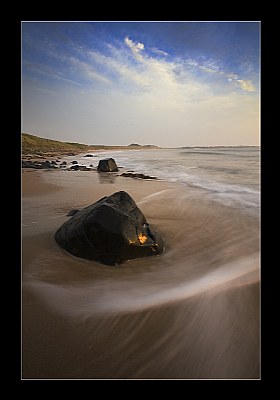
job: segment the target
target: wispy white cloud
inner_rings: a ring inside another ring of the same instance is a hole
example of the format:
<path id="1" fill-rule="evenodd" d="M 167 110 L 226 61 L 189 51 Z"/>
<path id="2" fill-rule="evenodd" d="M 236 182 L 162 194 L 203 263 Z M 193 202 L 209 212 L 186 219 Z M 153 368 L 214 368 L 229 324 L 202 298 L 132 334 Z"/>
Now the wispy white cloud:
<path id="1" fill-rule="evenodd" d="M 45 66 L 45 65 L 31 63 L 25 60 L 23 60 L 23 64 L 30 70 L 38 74 L 47 76 L 48 77 L 54 79 L 59 80 L 78 86 L 80 86 L 79 82 L 76 81 L 65 77 L 60 74 L 55 70 L 52 70 L 49 66 Z"/>
<path id="2" fill-rule="evenodd" d="M 95 70 L 89 63 L 82 61 L 77 58 L 73 57 L 69 57 L 69 62 L 73 65 L 79 69 L 79 70 L 83 75 L 91 80 L 98 81 L 106 84 L 110 84 L 111 82 L 107 77 L 100 73 Z"/>
<path id="3" fill-rule="evenodd" d="M 107 48 L 109 48 L 111 54 L 106 56 L 97 52 L 91 52 L 91 55 L 95 62 L 98 62 L 108 69 L 121 76 L 122 80 L 122 84 L 126 82 L 130 85 L 119 86 L 119 90 L 123 91 L 123 87 L 128 88 L 131 93 L 142 93 L 146 100 L 150 98 L 152 108 L 159 106 L 165 108 L 164 104 L 166 104 L 166 109 L 171 108 L 184 111 L 184 103 L 195 100 L 199 101 L 210 94 L 206 85 L 188 77 L 188 79 L 179 79 L 176 73 L 176 69 L 179 63 L 172 61 L 150 56 L 144 52 L 145 46 L 141 55 L 141 61 L 133 54 L 134 61 L 133 62 L 127 54 L 126 48 L 117 48 L 111 45 Z"/>
<path id="4" fill-rule="evenodd" d="M 228 79 L 229 80 L 234 80 L 238 79 L 238 75 L 237 74 L 233 74 L 230 73 L 226 74 L 226 76 Z"/>
<path id="5" fill-rule="evenodd" d="M 150 49 L 151 51 L 152 52 L 159 55 L 164 56 L 168 56 L 168 53 L 164 51 L 154 47 Z"/>
<path id="6" fill-rule="evenodd" d="M 71 43 L 71 53 L 59 52 L 57 47 L 52 43 L 45 42 L 47 55 L 68 66 L 68 75 L 66 67 L 62 75 L 56 70 L 48 71 L 37 67 L 39 73 L 77 85 L 82 84 L 84 80 L 94 83 L 107 84 L 124 84 L 123 89 L 127 91 L 144 90 L 153 90 L 163 94 L 165 90 L 169 98 L 171 92 L 176 93 L 179 99 L 183 93 L 189 93 L 189 97 L 185 96 L 187 100 L 192 98 L 194 91 L 199 102 L 199 90 L 201 95 L 201 102 L 212 86 L 215 91 L 217 87 L 217 79 L 212 84 L 211 79 L 218 78 L 226 90 L 226 83 L 229 89 L 232 83 L 232 88 L 237 87 L 245 93 L 252 93 L 256 90 L 253 82 L 240 76 L 233 71 L 227 71 L 215 60 L 207 59 L 197 60 L 193 58 L 179 59 L 175 60 L 168 57 L 168 53 L 155 47 L 146 50 L 144 43 L 134 41 L 127 35 L 122 44 L 106 44 L 107 52 L 102 52 L 95 49 L 86 49 Z M 35 71 L 35 66 L 30 67 Z M 199 73 L 203 79 L 201 81 Z M 246 65 L 247 72 L 249 67 Z"/>
<path id="7" fill-rule="evenodd" d="M 74 42 L 61 47 L 48 41 L 36 47 L 36 52 L 41 55 L 42 64 L 24 61 L 24 72 L 32 71 L 24 78 L 25 108 L 32 111 L 26 112 L 24 121 L 30 120 L 33 125 L 34 114 L 38 115 L 36 129 L 43 125 L 51 132 L 59 132 L 63 130 L 76 139 L 77 131 L 89 138 L 91 143 L 101 143 L 107 139 L 107 144 L 126 144 L 131 142 L 131 134 L 135 135 L 135 140 L 144 143 L 154 142 L 160 145 L 172 145 L 174 140 L 172 133 L 176 131 L 176 145 L 194 144 L 228 143 L 227 136 L 234 137 L 235 143 L 242 143 L 244 135 L 250 135 L 252 144 L 258 132 L 258 95 L 256 77 L 246 64 L 243 69 L 226 68 L 219 60 L 183 56 L 175 58 L 160 49 L 138 41 L 129 35 L 118 41 L 107 43 L 88 42 L 78 46 Z M 92 137 L 92 132 L 100 132 L 100 136 Z M 32 85 L 26 80 L 30 77 L 34 78 Z M 66 83 L 58 85 L 57 80 Z M 217 134 L 217 140 L 211 139 Z"/>
<path id="8" fill-rule="evenodd" d="M 226 78 L 228 82 L 232 82 L 244 92 L 254 92 L 257 90 L 251 80 L 245 80 L 239 78 L 238 74 L 224 70 L 218 63 L 212 60 L 207 60 L 203 62 L 199 62 L 196 60 L 188 59 L 184 62 L 186 66 L 206 74 L 224 78 Z"/>
<path id="9" fill-rule="evenodd" d="M 127 36 L 126 38 L 125 36 L 124 42 L 131 50 L 135 57 L 139 60 L 143 59 L 140 53 L 145 48 L 143 43 L 137 42 L 139 43 L 134 42 Z"/>
<path id="10" fill-rule="evenodd" d="M 89 62 L 93 62 L 103 69 L 103 74 L 107 76 L 112 74 L 115 78 L 115 85 L 120 78 L 122 84 L 124 83 L 138 86 L 144 88 L 149 84 L 149 80 L 147 76 L 143 73 L 143 67 L 138 65 L 131 65 L 131 64 L 123 51 L 110 46 L 110 55 L 106 55 L 101 53 L 97 51 L 92 50 L 87 52 L 89 58 Z M 131 89 L 135 89 L 132 85 Z"/>
<path id="11" fill-rule="evenodd" d="M 217 61 L 211 60 L 198 61 L 194 59 L 178 60 L 174 60 L 153 56 L 147 52 L 144 44 L 139 42 L 134 41 L 127 36 L 124 40 L 124 46 L 107 44 L 107 52 L 102 52 L 95 50 L 88 50 L 82 53 L 87 56 L 87 61 L 76 61 L 84 70 L 87 75 L 96 74 L 96 78 L 105 81 L 110 79 L 116 90 L 134 93 L 146 93 L 146 97 L 153 99 L 154 105 L 166 103 L 168 107 L 172 107 L 184 111 L 185 105 L 191 102 L 200 103 L 208 100 L 217 89 L 217 84 L 223 85 L 225 92 L 230 90 L 229 84 L 232 82 L 232 92 L 236 86 L 243 92 L 254 92 L 255 88 L 252 82 L 240 79 L 236 73 L 223 70 Z M 209 80 L 203 79 L 202 81 L 196 71 L 209 77 Z M 211 77 L 220 77 L 220 83 L 216 80 L 213 84 Z M 97 72 L 94 69 L 96 65 Z"/>
<path id="12" fill-rule="evenodd" d="M 248 92 L 254 92 L 256 91 L 255 87 L 251 81 L 250 80 L 246 80 L 236 79 L 235 81 L 236 83 L 243 91 Z"/>

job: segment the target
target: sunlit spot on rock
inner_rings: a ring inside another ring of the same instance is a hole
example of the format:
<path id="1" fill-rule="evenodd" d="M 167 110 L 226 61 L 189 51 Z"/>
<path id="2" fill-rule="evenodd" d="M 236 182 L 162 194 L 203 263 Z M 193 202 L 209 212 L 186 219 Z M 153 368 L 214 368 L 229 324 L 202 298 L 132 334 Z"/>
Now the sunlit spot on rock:
<path id="1" fill-rule="evenodd" d="M 148 240 L 148 237 L 147 236 L 142 234 L 141 232 L 138 236 L 139 241 L 142 245 L 143 244 Z"/>

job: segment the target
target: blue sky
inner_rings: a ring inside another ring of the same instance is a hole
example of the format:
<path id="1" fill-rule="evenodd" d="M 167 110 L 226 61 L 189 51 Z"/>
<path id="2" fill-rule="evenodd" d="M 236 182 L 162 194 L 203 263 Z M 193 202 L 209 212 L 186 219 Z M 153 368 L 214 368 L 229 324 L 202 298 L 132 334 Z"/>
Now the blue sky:
<path id="1" fill-rule="evenodd" d="M 260 24 L 256 22 L 37 22 L 22 22 L 22 131 L 48 138 L 92 144 L 125 145 L 132 143 L 153 144 L 161 146 L 230 145 L 259 145 L 259 132 Z"/>

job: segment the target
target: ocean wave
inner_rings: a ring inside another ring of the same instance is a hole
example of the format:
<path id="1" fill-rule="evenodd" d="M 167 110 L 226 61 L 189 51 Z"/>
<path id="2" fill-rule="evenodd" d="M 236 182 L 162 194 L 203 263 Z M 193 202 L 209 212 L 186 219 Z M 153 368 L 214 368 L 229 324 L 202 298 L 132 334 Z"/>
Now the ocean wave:
<path id="1" fill-rule="evenodd" d="M 182 150 L 128 150 L 93 152 L 95 159 L 87 159 L 81 155 L 75 158 L 80 164 L 88 166 L 91 164 L 98 165 L 99 160 L 105 156 L 115 158 L 117 165 L 125 170 L 131 171 L 157 177 L 159 179 L 197 188 L 204 190 L 205 194 L 209 194 L 212 200 L 224 203 L 225 199 L 228 205 L 238 206 L 238 204 L 247 207 L 258 208 L 260 199 L 259 183 L 258 179 L 259 173 L 258 168 L 259 162 L 258 151 L 255 149 L 243 149 L 223 148 L 221 151 L 217 150 L 213 151 L 204 149 L 200 151 L 190 151 L 186 149 L 182 157 Z M 214 160 L 208 155 L 222 155 L 220 154 L 236 156 L 231 159 L 226 159 L 226 161 Z M 249 157 L 255 157 L 255 162 L 253 163 Z M 190 160 L 184 155 L 192 155 Z M 196 154 L 195 158 L 192 157 Z"/>

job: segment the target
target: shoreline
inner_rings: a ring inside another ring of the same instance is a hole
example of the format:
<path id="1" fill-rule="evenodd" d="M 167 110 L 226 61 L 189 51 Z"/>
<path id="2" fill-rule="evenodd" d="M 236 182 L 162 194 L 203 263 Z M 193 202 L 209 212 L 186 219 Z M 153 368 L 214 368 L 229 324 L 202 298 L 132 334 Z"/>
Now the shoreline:
<path id="1" fill-rule="evenodd" d="M 161 180 L 138 180 L 119 176 L 115 173 L 100 174 L 95 171 L 32 170 L 24 169 L 22 173 L 22 343 L 23 379 L 151 379 L 258 378 L 258 349 L 259 281 L 257 221 L 251 217 L 241 218 L 238 210 L 212 202 L 203 197 L 203 190 Z M 166 246 L 164 255 L 129 261 L 117 268 L 108 267 L 69 255 L 54 242 L 53 235 L 57 228 L 68 219 L 67 212 L 74 208 L 81 208 L 119 190 L 125 190 L 131 195 L 149 222 L 162 232 Z"/>
<path id="2" fill-rule="evenodd" d="M 131 151 L 152 150 L 150 151 L 159 150 L 163 150 L 174 149 L 172 148 L 154 146 L 156 147 L 148 146 L 105 146 L 103 147 L 95 147 L 87 148 L 82 150 L 80 149 L 57 150 L 43 151 L 35 150 L 31 152 L 26 152 L 21 155 L 22 160 L 40 161 L 44 160 L 57 158 L 60 159 L 69 156 L 78 156 L 76 155 L 95 153 L 118 151 Z"/>

